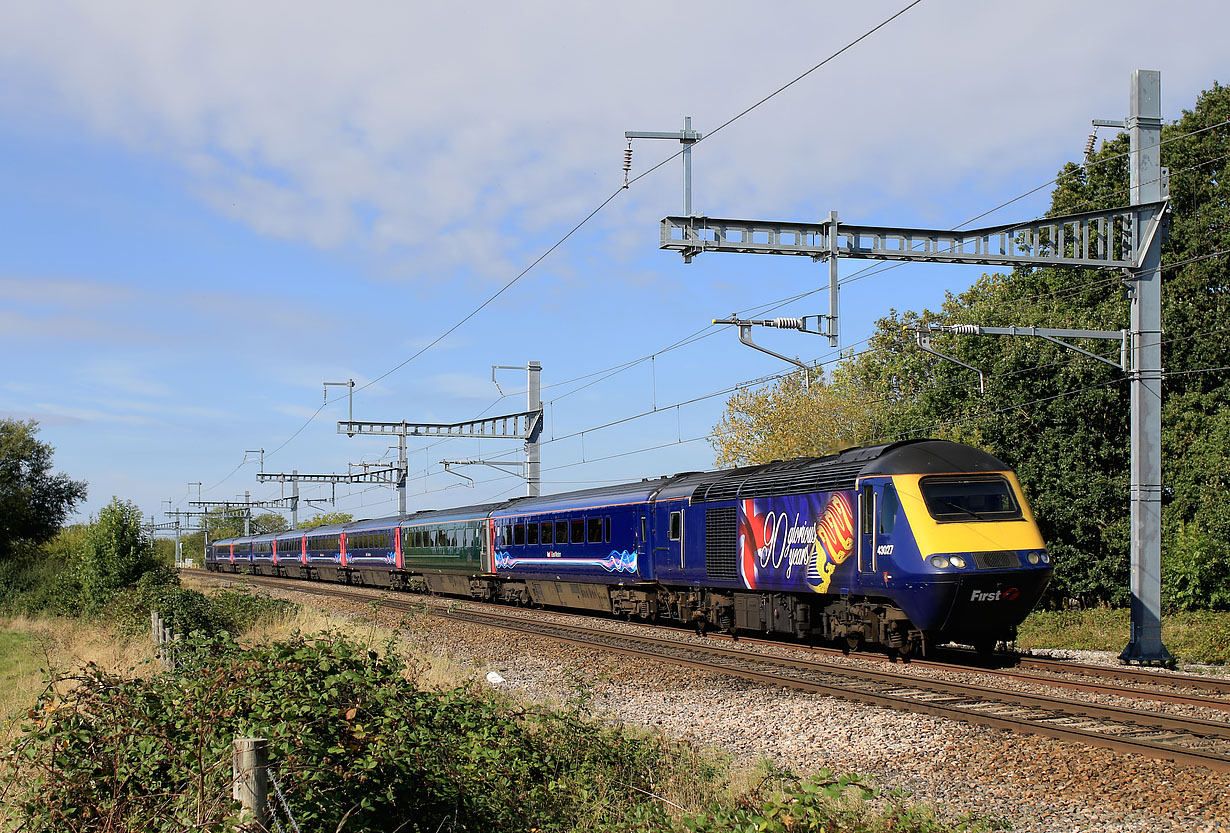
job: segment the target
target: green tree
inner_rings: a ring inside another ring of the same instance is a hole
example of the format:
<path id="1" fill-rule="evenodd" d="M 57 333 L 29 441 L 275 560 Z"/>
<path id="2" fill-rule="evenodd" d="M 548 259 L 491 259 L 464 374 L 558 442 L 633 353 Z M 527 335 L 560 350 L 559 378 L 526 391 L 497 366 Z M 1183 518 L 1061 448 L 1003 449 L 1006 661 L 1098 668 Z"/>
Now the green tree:
<path id="1" fill-rule="evenodd" d="M 87 487 L 85 481 L 74 481 L 66 475 L 51 473 L 53 448 L 37 440 L 38 427 L 35 421 L 0 419 L 0 560 L 12 558 L 22 544 L 39 545 L 51 539 L 61 527 L 76 505 L 85 498 Z"/>
<path id="2" fill-rule="evenodd" d="M 152 540 L 143 527 L 144 522 L 140 509 L 133 503 L 114 497 L 91 524 L 83 545 L 77 554 L 77 568 L 86 603 L 91 606 L 101 606 L 119 590 L 135 583 L 140 576 L 158 567 Z"/>
<path id="3" fill-rule="evenodd" d="M 286 518 L 279 514 L 272 512 L 266 512 L 253 517 L 250 526 L 252 534 L 257 534 L 278 533 L 287 531 L 290 527 Z"/>
<path id="4" fill-rule="evenodd" d="M 710 437 L 720 466 L 737 466 L 805 456 L 820 456 L 862 443 L 877 435 L 882 427 L 880 409 L 868 406 L 871 400 L 849 377 L 839 371 L 826 381 L 822 372 L 813 371 L 814 378 L 805 387 L 802 372 L 787 375 L 768 388 L 740 390 L 728 400 L 725 413 Z"/>
<path id="5" fill-rule="evenodd" d="M 304 529 L 311 529 L 324 526 L 347 523 L 353 522 L 354 518 L 352 514 L 344 512 L 336 511 L 334 512 L 322 512 L 310 519 L 300 522 L 299 528 Z"/>

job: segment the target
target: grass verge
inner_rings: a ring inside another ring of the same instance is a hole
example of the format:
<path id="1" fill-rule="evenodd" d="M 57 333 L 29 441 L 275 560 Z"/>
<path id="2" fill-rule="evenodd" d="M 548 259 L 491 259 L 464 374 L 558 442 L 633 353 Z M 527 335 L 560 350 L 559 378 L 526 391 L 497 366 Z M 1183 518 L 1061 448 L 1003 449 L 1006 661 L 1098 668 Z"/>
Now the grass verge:
<path id="1" fill-rule="evenodd" d="M 1060 649 L 1120 651 L 1128 644 L 1130 615 L 1127 609 L 1095 608 L 1082 610 L 1052 611 L 1034 611 L 1019 628 L 1017 644 L 1024 649 Z M 1162 640 L 1171 654 L 1188 663 L 1224 665 L 1230 662 L 1230 612 L 1214 611 L 1176 612 L 1163 617 Z"/>

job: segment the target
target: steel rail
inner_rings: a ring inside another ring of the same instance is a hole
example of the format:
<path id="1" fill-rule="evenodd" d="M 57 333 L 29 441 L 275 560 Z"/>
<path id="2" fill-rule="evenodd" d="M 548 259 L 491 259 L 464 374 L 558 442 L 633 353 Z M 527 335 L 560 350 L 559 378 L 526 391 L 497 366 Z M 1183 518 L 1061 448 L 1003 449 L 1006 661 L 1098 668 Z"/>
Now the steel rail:
<path id="1" fill-rule="evenodd" d="M 1143 699 L 1226 711 L 1230 711 L 1230 700 L 1215 699 L 1205 696 L 1147 689 L 1132 688 L 1097 682 L 1082 682 L 977 664 L 973 652 L 956 649 L 944 649 L 961 659 L 947 662 L 930 659 L 911 658 L 902 661 L 914 667 L 948 671 L 961 671 L 1010 679 L 1037 685 L 1135 699 Z M 1115 679 L 1157 686 L 1207 690 L 1215 694 L 1230 693 L 1230 680 L 1159 672 L 1150 670 L 1108 667 L 1016 655 L 1014 661 L 1021 667 L 1096 679 Z M 767 639 L 740 637 L 736 640 L 726 634 L 712 634 L 709 638 L 719 638 L 751 644 L 780 646 L 784 645 L 823 656 L 846 655 L 841 649 L 799 644 L 795 645 Z M 857 656 L 865 661 L 893 664 L 897 661 L 893 657 L 861 653 Z"/>
<path id="2" fill-rule="evenodd" d="M 1106 667 L 1038 657 L 1020 656 L 1017 661 L 1019 667 L 1059 673 L 1075 674 L 1134 682 L 1141 682 L 1155 685 L 1197 689 L 1226 694 L 1230 694 L 1230 680 L 1189 674 L 1178 674 L 1154 670 L 1124 667 Z"/>
<path id="3" fill-rule="evenodd" d="M 820 663 L 797 664 L 756 653 L 686 644 L 652 637 L 635 637 L 557 623 L 547 623 L 485 612 L 451 611 L 436 614 L 474 624 L 484 624 L 573 644 L 755 681 L 910 712 L 921 713 L 1020 733 L 1033 734 L 1188 764 L 1230 773 L 1230 743 L 1224 751 L 1174 745 L 1175 732 L 1194 736 L 1195 740 L 1230 741 L 1230 725 L 1059 699 Z M 998 714 L 977 710 L 992 703 L 1032 710 L 1032 714 Z M 757 665 L 778 664 L 787 671 L 772 672 L 715 661 L 716 656 Z M 1095 717 L 1113 724 L 1099 729 L 1052 722 L 1060 720 L 1087 720 Z M 794 676 L 787 672 L 804 670 L 847 679 L 845 683 Z M 909 688 L 956 700 L 965 699 L 965 703 L 905 696 Z M 1138 736 L 1143 732 L 1156 734 L 1159 729 L 1170 734 L 1165 741 Z M 867 689 L 868 682 L 887 690 Z M 850 677 L 864 687 L 849 684 Z"/>

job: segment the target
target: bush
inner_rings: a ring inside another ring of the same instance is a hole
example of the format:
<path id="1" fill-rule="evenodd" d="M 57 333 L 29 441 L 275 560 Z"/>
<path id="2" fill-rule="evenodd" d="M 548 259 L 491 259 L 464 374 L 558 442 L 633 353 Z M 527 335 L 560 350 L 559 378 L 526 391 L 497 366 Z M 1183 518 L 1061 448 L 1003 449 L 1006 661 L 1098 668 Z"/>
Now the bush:
<path id="1" fill-rule="evenodd" d="M 91 523 L 82 545 L 73 552 L 73 565 L 79 573 L 86 607 L 92 609 L 101 609 L 122 588 L 133 585 L 143 574 L 158 567 L 151 540 L 142 529 L 143 520 L 139 508 L 133 503 L 114 498 L 100 512 L 97 520 Z"/>
<path id="2" fill-rule="evenodd" d="M 116 595 L 108 608 L 108 613 L 126 635 L 137 636 L 148 632 L 150 611 L 154 609 L 175 632 L 185 636 L 195 631 L 207 636 L 241 634 L 260 622 L 289 615 L 298 610 L 298 605 L 243 586 L 223 589 L 207 594 L 180 586 L 178 573 L 163 566 L 145 573 L 133 587 Z"/>
<path id="3" fill-rule="evenodd" d="M 1162 564 L 1162 581 L 1163 601 L 1168 611 L 1230 610 L 1230 542 L 1222 536 L 1230 533 L 1230 519 L 1222 519 L 1217 525 L 1222 528 L 1212 531 L 1203 529 L 1199 523 L 1181 524 L 1167 536 L 1167 545 Z M 1224 509 L 1230 512 L 1230 502 L 1224 502 Z"/>
<path id="4" fill-rule="evenodd" d="M 38 703 L 8 764 L 24 774 L 9 783 L 25 785 L 18 802 L 26 830 L 227 830 L 231 823 L 229 754 L 233 738 L 257 735 L 270 739 L 271 761 L 303 829 L 346 829 L 463 830 L 568 830 L 568 819 L 583 817 L 592 826 L 621 819 L 629 802 L 642 803 L 674 766 L 687 767 L 692 759 L 632 740 L 614 728 L 583 719 L 578 713 L 540 713 L 465 689 L 436 694 L 416 689 L 413 670 L 394 656 L 364 651 L 340 636 L 296 640 L 241 651 L 228 641 L 188 640 L 183 671 L 127 681 L 87 667 L 62 701 L 49 693 Z"/>

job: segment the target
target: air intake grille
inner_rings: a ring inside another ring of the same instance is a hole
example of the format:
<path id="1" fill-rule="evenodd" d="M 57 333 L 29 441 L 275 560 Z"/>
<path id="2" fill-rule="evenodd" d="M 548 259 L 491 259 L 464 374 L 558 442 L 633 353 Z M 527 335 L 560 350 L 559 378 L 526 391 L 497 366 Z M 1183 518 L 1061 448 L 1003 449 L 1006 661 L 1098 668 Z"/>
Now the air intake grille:
<path id="1" fill-rule="evenodd" d="M 709 579 L 737 579 L 737 530 L 736 509 L 732 507 L 706 510 L 706 574 Z"/>
<path id="2" fill-rule="evenodd" d="M 1020 561 L 1016 553 L 1011 551 L 990 551 L 988 552 L 974 552 L 973 556 L 976 566 L 981 569 L 1000 569 L 1015 568 L 1020 566 Z"/>

